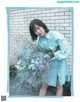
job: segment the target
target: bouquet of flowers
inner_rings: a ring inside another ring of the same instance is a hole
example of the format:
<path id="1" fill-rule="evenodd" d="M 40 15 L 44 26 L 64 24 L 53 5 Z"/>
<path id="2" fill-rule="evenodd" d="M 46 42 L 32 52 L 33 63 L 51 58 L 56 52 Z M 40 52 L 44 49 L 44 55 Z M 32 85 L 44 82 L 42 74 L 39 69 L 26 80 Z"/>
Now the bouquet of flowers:
<path id="1" fill-rule="evenodd" d="M 15 79 L 16 81 L 16 85 L 13 86 L 16 87 L 17 87 L 17 92 L 19 91 L 22 86 L 27 88 L 30 91 L 34 89 L 34 90 L 38 90 L 42 83 L 45 82 L 46 82 L 48 69 L 49 69 L 49 62 L 50 58 L 48 54 L 46 53 L 48 52 L 44 52 L 43 50 L 43 52 L 36 48 L 35 44 L 28 42 L 27 44 L 25 43 L 24 42 L 22 46 L 17 46 L 19 47 L 19 51 L 18 51 L 20 55 L 20 57 L 18 61 L 15 66 L 18 70 L 18 71 L 17 75 Z"/>

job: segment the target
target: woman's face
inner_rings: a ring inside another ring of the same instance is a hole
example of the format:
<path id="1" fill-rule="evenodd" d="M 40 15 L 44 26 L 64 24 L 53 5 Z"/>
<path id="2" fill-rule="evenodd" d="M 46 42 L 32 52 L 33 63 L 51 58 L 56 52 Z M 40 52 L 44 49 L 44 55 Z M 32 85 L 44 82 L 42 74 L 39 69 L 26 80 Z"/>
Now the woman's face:
<path id="1" fill-rule="evenodd" d="M 34 27 L 35 25 L 35 30 L 34 31 L 36 35 L 41 36 L 45 36 L 45 32 L 44 28 L 35 24 Z"/>

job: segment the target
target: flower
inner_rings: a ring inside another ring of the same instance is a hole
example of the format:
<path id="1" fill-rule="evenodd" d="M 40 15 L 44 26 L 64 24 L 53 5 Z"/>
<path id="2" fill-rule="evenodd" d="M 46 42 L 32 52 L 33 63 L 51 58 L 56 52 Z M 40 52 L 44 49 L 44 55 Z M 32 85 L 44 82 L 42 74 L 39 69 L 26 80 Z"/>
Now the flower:
<path id="1" fill-rule="evenodd" d="M 14 88 L 17 87 L 17 89 L 21 87 L 25 81 L 26 84 L 26 87 L 30 90 L 35 89 L 33 90 L 38 90 L 42 83 L 45 82 L 46 82 L 48 70 L 49 68 L 49 64 L 50 56 L 45 52 L 43 52 L 36 48 L 35 44 L 31 43 L 30 43 L 25 44 L 24 42 L 23 46 L 20 45 L 18 49 L 19 49 L 18 51 L 20 55 L 20 57 L 15 66 L 17 67 L 18 72 L 16 78 L 15 77 L 16 84 Z"/>

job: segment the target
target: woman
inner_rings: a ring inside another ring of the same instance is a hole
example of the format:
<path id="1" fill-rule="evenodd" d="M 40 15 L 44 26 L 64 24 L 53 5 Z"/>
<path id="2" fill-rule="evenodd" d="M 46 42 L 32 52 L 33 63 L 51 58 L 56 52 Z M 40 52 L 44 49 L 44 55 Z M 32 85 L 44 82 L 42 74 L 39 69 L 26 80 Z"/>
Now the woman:
<path id="1" fill-rule="evenodd" d="M 69 44 L 62 34 L 58 33 L 59 32 L 49 31 L 49 30 L 45 24 L 40 20 L 39 19 L 35 19 L 31 21 L 29 28 L 32 39 L 34 42 L 36 39 L 36 46 L 40 49 L 46 51 L 51 52 L 50 66 L 49 71 L 47 77 L 47 82 L 43 83 L 41 88 L 40 91 L 39 95 L 42 96 L 46 95 L 46 93 L 48 86 L 52 86 L 56 87 L 56 95 L 58 96 L 62 96 L 63 94 L 63 86 L 65 83 L 65 81 L 70 81 L 70 78 L 68 70 L 67 62 L 66 60 L 70 53 L 70 46 Z"/>

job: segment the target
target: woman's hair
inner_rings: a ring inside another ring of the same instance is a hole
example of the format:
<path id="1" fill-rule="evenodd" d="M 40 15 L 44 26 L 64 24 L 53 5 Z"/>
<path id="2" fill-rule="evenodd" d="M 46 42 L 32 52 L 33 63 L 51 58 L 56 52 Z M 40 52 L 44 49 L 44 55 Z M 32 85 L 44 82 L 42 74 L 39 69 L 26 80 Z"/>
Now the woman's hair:
<path id="1" fill-rule="evenodd" d="M 35 29 L 35 24 L 39 26 L 44 28 L 45 32 L 48 33 L 49 31 L 47 27 L 42 21 L 38 19 L 33 19 L 35 20 L 32 20 L 29 26 L 30 33 L 33 41 L 37 39 L 38 35 L 36 35 L 34 31 Z"/>

